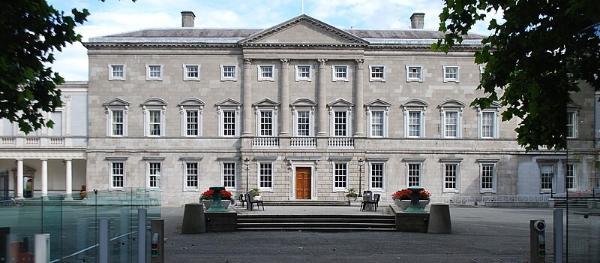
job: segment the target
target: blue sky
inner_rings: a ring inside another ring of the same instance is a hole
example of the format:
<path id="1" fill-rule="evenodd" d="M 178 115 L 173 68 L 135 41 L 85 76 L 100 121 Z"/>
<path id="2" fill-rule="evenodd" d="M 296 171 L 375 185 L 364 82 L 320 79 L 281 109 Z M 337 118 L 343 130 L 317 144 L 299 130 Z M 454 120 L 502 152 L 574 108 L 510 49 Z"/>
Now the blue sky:
<path id="1" fill-rule="evenodd" d="M 267 28 L 301 14 L 301 0 L 239 0 L 138 0 L 134 2 L 127 0 L 107 0 L 103 3 L 99 0 L 48 0 L 49 4 L 68 13 L 73 8 L 87 8 L 91 13 L 86 23 L 77 29 L 85 42 L 88 38 L 148 28 L 169 28 L 180 27 L 180 12 L 184 10 L 194 12 L 196 16 L 195 27 L 200 28 Z M 337 27 L 344 29 L 349 28 L 372 29 L 407 29 L 410 25 L 410 15 L 415 12 L 425 12 L 425 29 L 437 30 L 439 22 L 438 16 L 442 9 L 443 0 L 304 0 L 304 13 Z M 68 81 L 88 80 L 88 69 L 86 49 L 80 44 L 70 45 L 60 53 L 52 67 Z M 487 34 L 486 27 L 480 23 L 472 32 Z"/>

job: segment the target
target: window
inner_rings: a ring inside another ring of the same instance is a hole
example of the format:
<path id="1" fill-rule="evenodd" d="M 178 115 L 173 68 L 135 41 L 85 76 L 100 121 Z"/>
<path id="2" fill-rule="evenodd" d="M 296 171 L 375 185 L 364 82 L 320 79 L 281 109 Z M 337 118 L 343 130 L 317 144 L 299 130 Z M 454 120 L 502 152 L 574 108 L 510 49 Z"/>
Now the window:
<path id="1" fill-rule="evenodd" d="M 52 128 L 48 130 L 50 136 L 63 136 L 63 112 L 61 111 L 50 112 L 50 118 L 53 122 L 54 123 Z"/>
<path id="2" fill-rule="evenodd" d="M 161 110 L 149 110 L 148 112 L 149 116 L 149 120 L 148 124 L 149 124 L 148 128 L 149 132 L 149 136 L 161 136 L 161 124 Z"/>
<path id="3" fill-rule="evenodd" d="M 420 179 L 421 175 L 421 163 L 409 163 L 408 166 L 408 187 L 419 186 L 421 185 Z"/>
<path id="4" fill-rule="evenodd" d="M 546 192 L 550 192 L 552 189 L 552 183 L 554 175 L 554 166 L 550 164 L 544 164 L 540 166 L 541 174 L 541 191 Z"/>
<path id="5" fill-rule="evenodd" d="M 348 125 L 347 112 L 345 111 L 334 111 L 334 136 L 339 137 L 344 137 L 348 136 L 348 130 L 347 123 Z"/>
<path id="6" fill-rule="evenodd" d="M 151 162 L 149 163 L 148 164 L 148 187 L 151 188 L 159 188 L 160 177 L 161 173 L 161 163 L 159 162 Z"/>
<path id="7" fill-rule="evenodd" d="M 258 79 L 259 81 L 264 80 L 268 80 L 273 81 L 274 79 L 274 66 L 272 65 L 259 65 L 258 68 Z"/>
<path id="8" fill-rule="evenodd" d="M 227 163 L 223 163 L 223 186 L 229 189 L 235 189 L 236 185 L 236 170 L 235 163 L 233 162 L 225 162 Z"/>
<path id="9" fill-rule="evenodd" d="M 385 67 L 383 66 L 369 66 L 370 70 L 370 81 L 385 81 Z"/>
<path id="10" fill-rule="evenodd" d="M 422 67 L 420 66 L 406 66 L 407 76 L 407 81 L 415 81 L 422 82 L 423 80 Z"/>
<path id="11" fill-rule="evenodd" d="M 237 113 L 236 115 L 236 110 L 222 110 L 222 136 L 230 137 L 238 135 L 237 134 L 236 119 Z"/>
<path id="12" fill-rule="evenodd" d="M 259 163 L 259 186 L 262 190 L 263 189 L 271 190 L 273 186 L 272 169 L 272 163 Z"/>
<path id="13" fill-rule="evenodd" d="M 198 65 L 183 64 L 184 74 L 184 80 L 199 80 L 200 78 L 200 66 Z"/>
<path id="14" fill-rule="evenodd" d="M 459 80 L 459 67 L 457 66 L 444 66 L 443 69 L 444 73 L 443 80 L 445 82 L 458 82 Z"/>
<path id="15" fill-rule="evenodd" d="M 191 190 L 197 190 L 198 188 L 198 163 L 196 162 L 186 162 L 185 165 L 186 168 L 185 173 L 185 188 Z"/>
<path id="16" fill-rule="evenodd" d="M 161 65 L 147 65 L 147 80 L 162 80 L 162 72 L 163 66 Z"/>
<path id="17" fill-rule="evenodd" d="M 334 190 L 345 190 L 347 186 L 347 163 L 334 163 Z"/>
<path id="18" fill-rule="evenodd" d="M 458 168 L 458 164 L 454 163 L 446 163 L 448 164 L 444 164 L 444 190 L 447 191 L 456 191 L 457 189 Z"/>
<path id="19" fill-rule="evenodd" d="M 305 137 L 310 136 L 310 111 L 298 111 L 296 112 L 297 120 L 297 127 L 296 136 Z"/>
<path id="20" fill-rule="evenodd" d="M 113 65 L 109 65 L 109 80 L 125 80 L 125 65 L 119 64 L 111 64 Z"/>
<path id="21" fill-rule="evenodd" d="M 484 138 L 495 138 L 496 136 L 496 112 L 486 111 L 485 111 L 481 113 L 481 137 Z"/>
<path id="22" fill-rule="evenodd" d="M 296 68 L 296 81 L 305 80 L 310 81 L 311 79 L 311 66 L 309 65 L 297 65 Z"/>
<path id="23" fill-rule="evenodd" d="M 271 110 L 260 110 L 259 113 L 260 111 L 259 117 L 260 115 L 259 124 L 260 130 L 259 136 L 273 136 L 274 132 L 273 131 L 273 111 Z"/>
<path id="24" fill-rule="evenodd" d="M 565 181 L 566 187 L 568 190 L 572 190 L 576 189 L 576 177 L 575 164 L 567 164 L 566 169 L 566 179 Z"/>
<path id="25" fill-rule="evenodd" d="M 233 65 L 222 65 L 221 68 L 221 79 L 222 81 L 227 80 L 236 80 L 237 78 L 236 73 L 236 69 L 237 67 Z"/>
<path id="26" fill-rule="evenodd" d="M 385 131 L 384 122 L 384 118 L 385 112 L 383 111 L 371 111 L 370 118 L 371 125 L 370 126 L 370 136 L 373 137 L 383 137 L 385 136 L 384 129 Z"/>
<path id="27" fill-rule="evenodd" d="M 382 191 L 383 190 L 384 182 L 384 163 L 371 163 L 370 168 L 371 188 L 373 190 L 378 190 Z"/>
<path id="28" fill-rule="evenodd" d="M 124 111 L 122 110 L 111 110 L 110 114 L 111 116 L 111 136 L 124 136 Z"/>
<path id="29" fill-rule="evenodd" d="M 342 65 L 337 65 L 333 66 L 333 81 L 348 81 L 348 66 Z"/>
<path id="30" fill-rule="evenodd" d="M 567 114 L 567 138 L 576 138 L 577 136 L 577 112 L 575 111 L 568 111 Z"/>
<path id="31" fill-rule="evenodd" d="M 112 162 L 111 165 L 111 184 L 112 188 L 123 188 L 124 186 L 124 163 L 122 162 Z"/>
<path id="32" fill-rule="evenodd" d="M 494 168 L 495 170 L 495 164 L 493 163 L 482 163 L 481 165 L 480 163 L 481 175 L 481 192 L 494 192 L 495 190 L 495 173 Z"/>
<path id="33" fill-rule="evenodd" d="M 423 136 L 422 127 L 422 111 L 408 111 L 408 137 L 421 137 Z"/>
<path id="34" fill-rule="evenodd" d="M 459 112 L 455 111 L 448 111 L 444 112 L 444 129 L 443 133 L 445 138 L 454 138 L 458 137 L 458 126 Z"/>
<path id="35" fill-rule="evenodd" d="M 187 109 L 189 110 L 185 110 L 185 125 L 186 131 L 185 135 L 194 137 L 195 136 L 199 136 L 199 110 L 195 109 Z"/>

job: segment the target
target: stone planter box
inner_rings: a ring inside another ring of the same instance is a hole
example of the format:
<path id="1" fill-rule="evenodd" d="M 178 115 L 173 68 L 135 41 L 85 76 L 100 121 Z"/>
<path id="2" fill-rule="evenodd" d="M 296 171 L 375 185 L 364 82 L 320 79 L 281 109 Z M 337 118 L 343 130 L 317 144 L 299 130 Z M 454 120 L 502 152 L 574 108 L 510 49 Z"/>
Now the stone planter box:
<path id="1" fill-rule="evenodd" d="M 201 200 L 201 202 L 204 206 L 205 211 L 209 209 L 211 206 L 213 202 L 212 200 Z M 228 209 L 231 203 L 231 200 L 221 200 L 221 205 L 226 209 Z"/>
<path id="2" fill-rule="evenodd" d="M 402 211 L 406 210 L 406 208 L 410 205 L 411 201 L 412 200 L 401 200 L 398 199 L 394 200 L 394 202 Z M 423 209 L 425 208 L 428 203 L 429 205 L 430 200 L 419 200 L 419 206 Z"/>

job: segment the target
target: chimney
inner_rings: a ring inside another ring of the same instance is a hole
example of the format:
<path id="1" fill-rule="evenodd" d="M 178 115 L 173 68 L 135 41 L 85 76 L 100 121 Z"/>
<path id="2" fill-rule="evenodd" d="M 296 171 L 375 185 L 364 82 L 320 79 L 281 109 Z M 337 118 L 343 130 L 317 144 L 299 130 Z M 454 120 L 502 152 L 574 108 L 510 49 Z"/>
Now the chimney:
<path id="1" fill-rule="evenodd" d="M 413 13 L 410 18 L 411 22 L 411 29 L 423 29 L 424 27 L 424 19 L 425 13 Z"/>
<path id="2" fill-rule="evenodd" d="M 182 27 L 194 27 L 194 22 L 195 16 L 193 12 L 191 11 L 182 11 L 181 14 L 182 23 Z"/>

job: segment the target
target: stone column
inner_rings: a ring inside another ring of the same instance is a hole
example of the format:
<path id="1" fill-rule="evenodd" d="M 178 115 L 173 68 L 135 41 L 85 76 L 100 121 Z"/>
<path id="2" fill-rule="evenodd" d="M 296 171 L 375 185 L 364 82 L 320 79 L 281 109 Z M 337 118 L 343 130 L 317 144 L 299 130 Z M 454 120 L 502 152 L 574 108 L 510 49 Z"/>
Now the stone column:
<path id="1" fill-rule="evenodd" d="M 45 197 L 48 195 L 48 184 L 47 161 L 48 163 L 47 159 L 41 159 L 42 162 L 41 167 L 41 172 L 42 196 Z"/>
<path id="2" fill-rule="evenodd" d="M 279 115 L 280 122 L 280 136 L 289 136 L 290 119 L 289 98 L 289 59 L 281 59 L 280 94 L 279 92 L 280 97 L 279 99 L 281 111 Z"/>
<path id="3" fill-rule="evenodd" d="M 318 112 L 317 116 L 318 122 L 318 136 L 327 136 L 328 120 L 327 104 L 326 99 L 327 95 L 326 82 L 326 77 L 327 75 L 325 71 L 326 69 L 326 63 L 327 59 L 320 58 L 322 59 L 318 59 L 319 65 L 318 75 L 317 94 L 317 102 Z"/>
<path id="4" fill-rule="evenodd" d="M 23 160 L 21 159 L 17 159 L 17 181 L 16 198 L 19 199 L 23 198 L 23 178 Z"/>
<path id="5" fill-rule="evenodd" d="M 65 194 L 69 198 L 72 193 L 72 161 L 71 159 L 67 159 L 65 160 L 66 170 L 66 179 L 65 177 L 66 183 L 66 187 Z"/>
<path id="6" fill-rule="evenodd" d="M 242 99 L 243 111 L 242 109 L 243 123 L 243 129 L 242 136 L 250 136 L 252 133 L 252 104 L 251 77 L 251 59 L 244 59 L 243 66 L 243 77 L 242 92 L 243 94 Z"/>
<path id="7" fill-rule="evenodd" d="M 354 125 L 355 129 L 354 134 L 355 137 L 363 137 L 365 134 L 364 130 L 365 120 L 364 121 L 365 114 L 364 107 L 363 88 L 364 66 L 364 59 L 356 59 L 356 72 L 354 84 L 354 105 L 355 109 L 354 120 Z"/>

